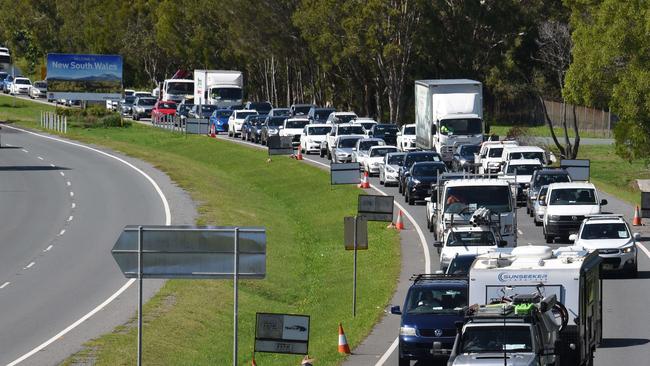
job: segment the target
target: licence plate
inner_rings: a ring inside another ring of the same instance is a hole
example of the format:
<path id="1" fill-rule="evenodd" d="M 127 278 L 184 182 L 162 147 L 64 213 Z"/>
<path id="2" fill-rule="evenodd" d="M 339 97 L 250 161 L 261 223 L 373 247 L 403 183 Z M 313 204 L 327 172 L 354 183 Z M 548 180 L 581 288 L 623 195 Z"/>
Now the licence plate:
<path id="1" fill-rule="evenodd" d="M 614 268 L 615 267 L 611 264 L 603 264 L 602 267 L 603 270 L 613 270 Z"/>

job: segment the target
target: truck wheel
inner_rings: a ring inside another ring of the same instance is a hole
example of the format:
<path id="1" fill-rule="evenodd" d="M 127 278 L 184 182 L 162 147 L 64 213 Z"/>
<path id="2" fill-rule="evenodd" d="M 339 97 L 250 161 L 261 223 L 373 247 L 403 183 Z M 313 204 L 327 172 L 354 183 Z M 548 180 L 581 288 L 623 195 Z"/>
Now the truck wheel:
<path id="1" fill-rule="evenodd" d="M 398 366 L 410 366 L 410 360 L 406 358 L 399 357 L 398 364 Z"/>

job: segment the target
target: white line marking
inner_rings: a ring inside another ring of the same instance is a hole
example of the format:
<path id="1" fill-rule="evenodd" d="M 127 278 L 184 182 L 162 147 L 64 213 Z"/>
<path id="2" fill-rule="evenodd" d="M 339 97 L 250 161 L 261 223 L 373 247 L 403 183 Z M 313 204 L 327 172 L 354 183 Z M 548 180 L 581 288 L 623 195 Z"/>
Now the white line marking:
<path id="1" fill-rule="evenodd" d="M 73 220 L 73 216 L 72 215 L 70 216 L 69 217 L 67 221 L 69 222 Z"/>
<path id="2" fill-rule="evenodd" d="M 1 285 L 0 284 L 0 289 L 3 289 L 11 283 L 12 282 L 8 282 L 8 281 L 6 282 Z"/>
<path id="3" fill-rule="evenodd" d="M 65 177 L 65 173 L 61 172 L 58 173 L 61 174 L 62 177 Z"/>
<path id="4" fill-rule="evenodd" d="M 169 204 L 164 194 L 159 186 L 153 178 L 137 167 L 125 160 L 121 158 L 91 147 L 57 138 L 40 134 L 11 126 L 5 127 L 16 130 L 36 136 L 89 150 L 116 160 L 124 164 L 133 169 L 147 179 L 157 192 L 163 204 L 165 215 L 165 225 L 171 225 L 171 214 Z M 100 311 L 132 285 L 136 279 L 130 279 L 119 289 L 102 303 L 78 320 L 51 338 L 6 366 L 14 366 L 30 357 L 40 351 L 60 338 L 81 324 L 96 313 Z M 60 172 L 62 176 L 64 172 Z"/>
<path id="5" fill-rule="evenodd" d="M 6 366 L 15 366 L 35 354 L 62 337 L 101 310 L 120 295 L 134 283 L 136 279 L 130 279 L 116 292 L 106 300 L 81 318 L 63 330 L 29 352 L 10 363 Z"/>
<path id="6" fill-rule="evenodd" d="M 44 160 L 41 156 L 38 156 L 36 157 L 40 160 Z"/>
<path id="7" fill-rule="evenodd" d="M 50 164 L 51 167 L 57 167 L 53 164 Z"/>
<path id="8" fill-rule="evenodd" d="M 74 192 L 72 191 L 71 190 L 69 194 L 71 198 L 72 197 L 74 196 Z"/>
<path id="9" fill-rule="evenodd" d="M 24 269 L 28 269 L 34 266 L 35 264 L 35 262 L 34 261 L 30 262 L 25 268 L 24 266 Z"/>
<path id="10" fill-rule="evenodd" d="M 395 350 L 397 347 L 399 342 L 399 338 L 395 338 L 395 339 L 388 349 L 377 362 L 375 366 L 382 365 L 387 361 L 390 356 Z"/>
<path id="11" fill-rule="evenodd" d="M 76 205 L 73 201 L 71 204 L 71 208 L 73 209 L 76 208 Z"/>
<path id="12" fill-rule="evenodd" d="M 44 252 L 47 252 L 53 248 L 53 246 L 51 243 L 45 250 L 44 248 Z"/>
<path id="13" fill-rule="evenodd" d="M 25 149 L 22 149 L 20 150 L 26 153 L 30 152 L 29 151 Z"/>
<path id="14" fill-rule="evenodd" d="M 11 144 L 5 144 L 6 146 L 10 147 L 14 146 Z"/>
<path id="15" fill-rule="evenodd" d="M 650 250 L 648 250 L 645 246 L 640 243 L 636 243 L 636 246 L 639 248 L 650 258 Z"/>
<path id="16" fill-rule="evenodd" d="M 59 234 L 59 236 L 61 236 L 67 231 L 64 229 L 62 229 Z"/>
<path id="17" fill-rule="evenodd" d="M 71 186 L 71 182 L 70 181 L 66 181 L 66 185 L 69 186 Z"/>

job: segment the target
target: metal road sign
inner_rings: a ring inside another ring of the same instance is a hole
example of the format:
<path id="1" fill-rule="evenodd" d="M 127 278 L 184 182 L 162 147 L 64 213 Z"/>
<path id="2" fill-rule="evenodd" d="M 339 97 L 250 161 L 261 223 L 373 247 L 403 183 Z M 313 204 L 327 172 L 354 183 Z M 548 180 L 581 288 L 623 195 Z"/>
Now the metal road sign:
<path id="1" fill-rule="evenodd" d="M 142 278 L 191 278 L 232 279 L 234 271 L 234 253 L 235 227 L 154 226 L 142 226 Z M 266 267 L 266 234 L 264 228 L 243 228 L 238 228 L 239 234 L 239 277 L 245 279 L 259 279 L 265 277 Z M 126 226 L 112 250 L 112 254 L 126 278 L 138 278 L 138 226 Z"/>
<path id="2" fill-rule="evenodd" d="M 330 163 L 331 185 L 346 184 L 359 184 L 361 180 L 360 177 L 359 163 Z"/>
<path id="3" fill-rule="evenodd" d="M 392 222 L 393 218 L 394 202 L 394 196 L 372 195 L 358 195 L 358 216 L 366 218 L 369 221 L 379 221 Z"/>
<path id="4" fill-rule="evenodd" d="M 288 353 L 287 354 L 308 354 L 309 331 L 310 317 L 305 315 L 257 313 L 256 318 L 255 344 L 254 349 L 255 352 Z"/>
<path id="5" fill-rule="evenodd" d="M 368 250 L 368 239 L 367 220 L 362 217 L 358 217 L 356 225 L 356 234 L 357 238 L 356 249 L 359 250 Z M 344 244 L 346 250 L 355 250 L 354 234 L 355 236 L 355 217 L 344 217 Z"/>
<path id="6" fill-rule="evenodd" d="M 588 181 L 590 177 L 590 159 L 575 159 L 571 160 L 567 159 L 560 160 L 560 167 L 566 169 L 570 176 L 572 181 Z"/>
<path id="7" fill-rule="evenodd" d="M 289 155 L 293 154 L 294 150 L 293 151 L 292 136 L 279 136 L 269 136 L 267 141 L 268 151 L 268 155 Z"/>

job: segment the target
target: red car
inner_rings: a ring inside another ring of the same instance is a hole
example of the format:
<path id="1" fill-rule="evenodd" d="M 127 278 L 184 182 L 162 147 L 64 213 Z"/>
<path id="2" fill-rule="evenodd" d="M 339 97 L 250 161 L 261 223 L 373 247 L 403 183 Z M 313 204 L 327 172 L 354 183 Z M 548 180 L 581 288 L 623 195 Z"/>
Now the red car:
<path id="1" fill-rule="evenodd" d="M 152 121 L 155 123 L 159 123 L 161 119 L 162 119 L 166 116 L 176 116 L 176 110 L 177 106 L 175 102 L 171 101 L 157 101 L 152 111 Z"/>

